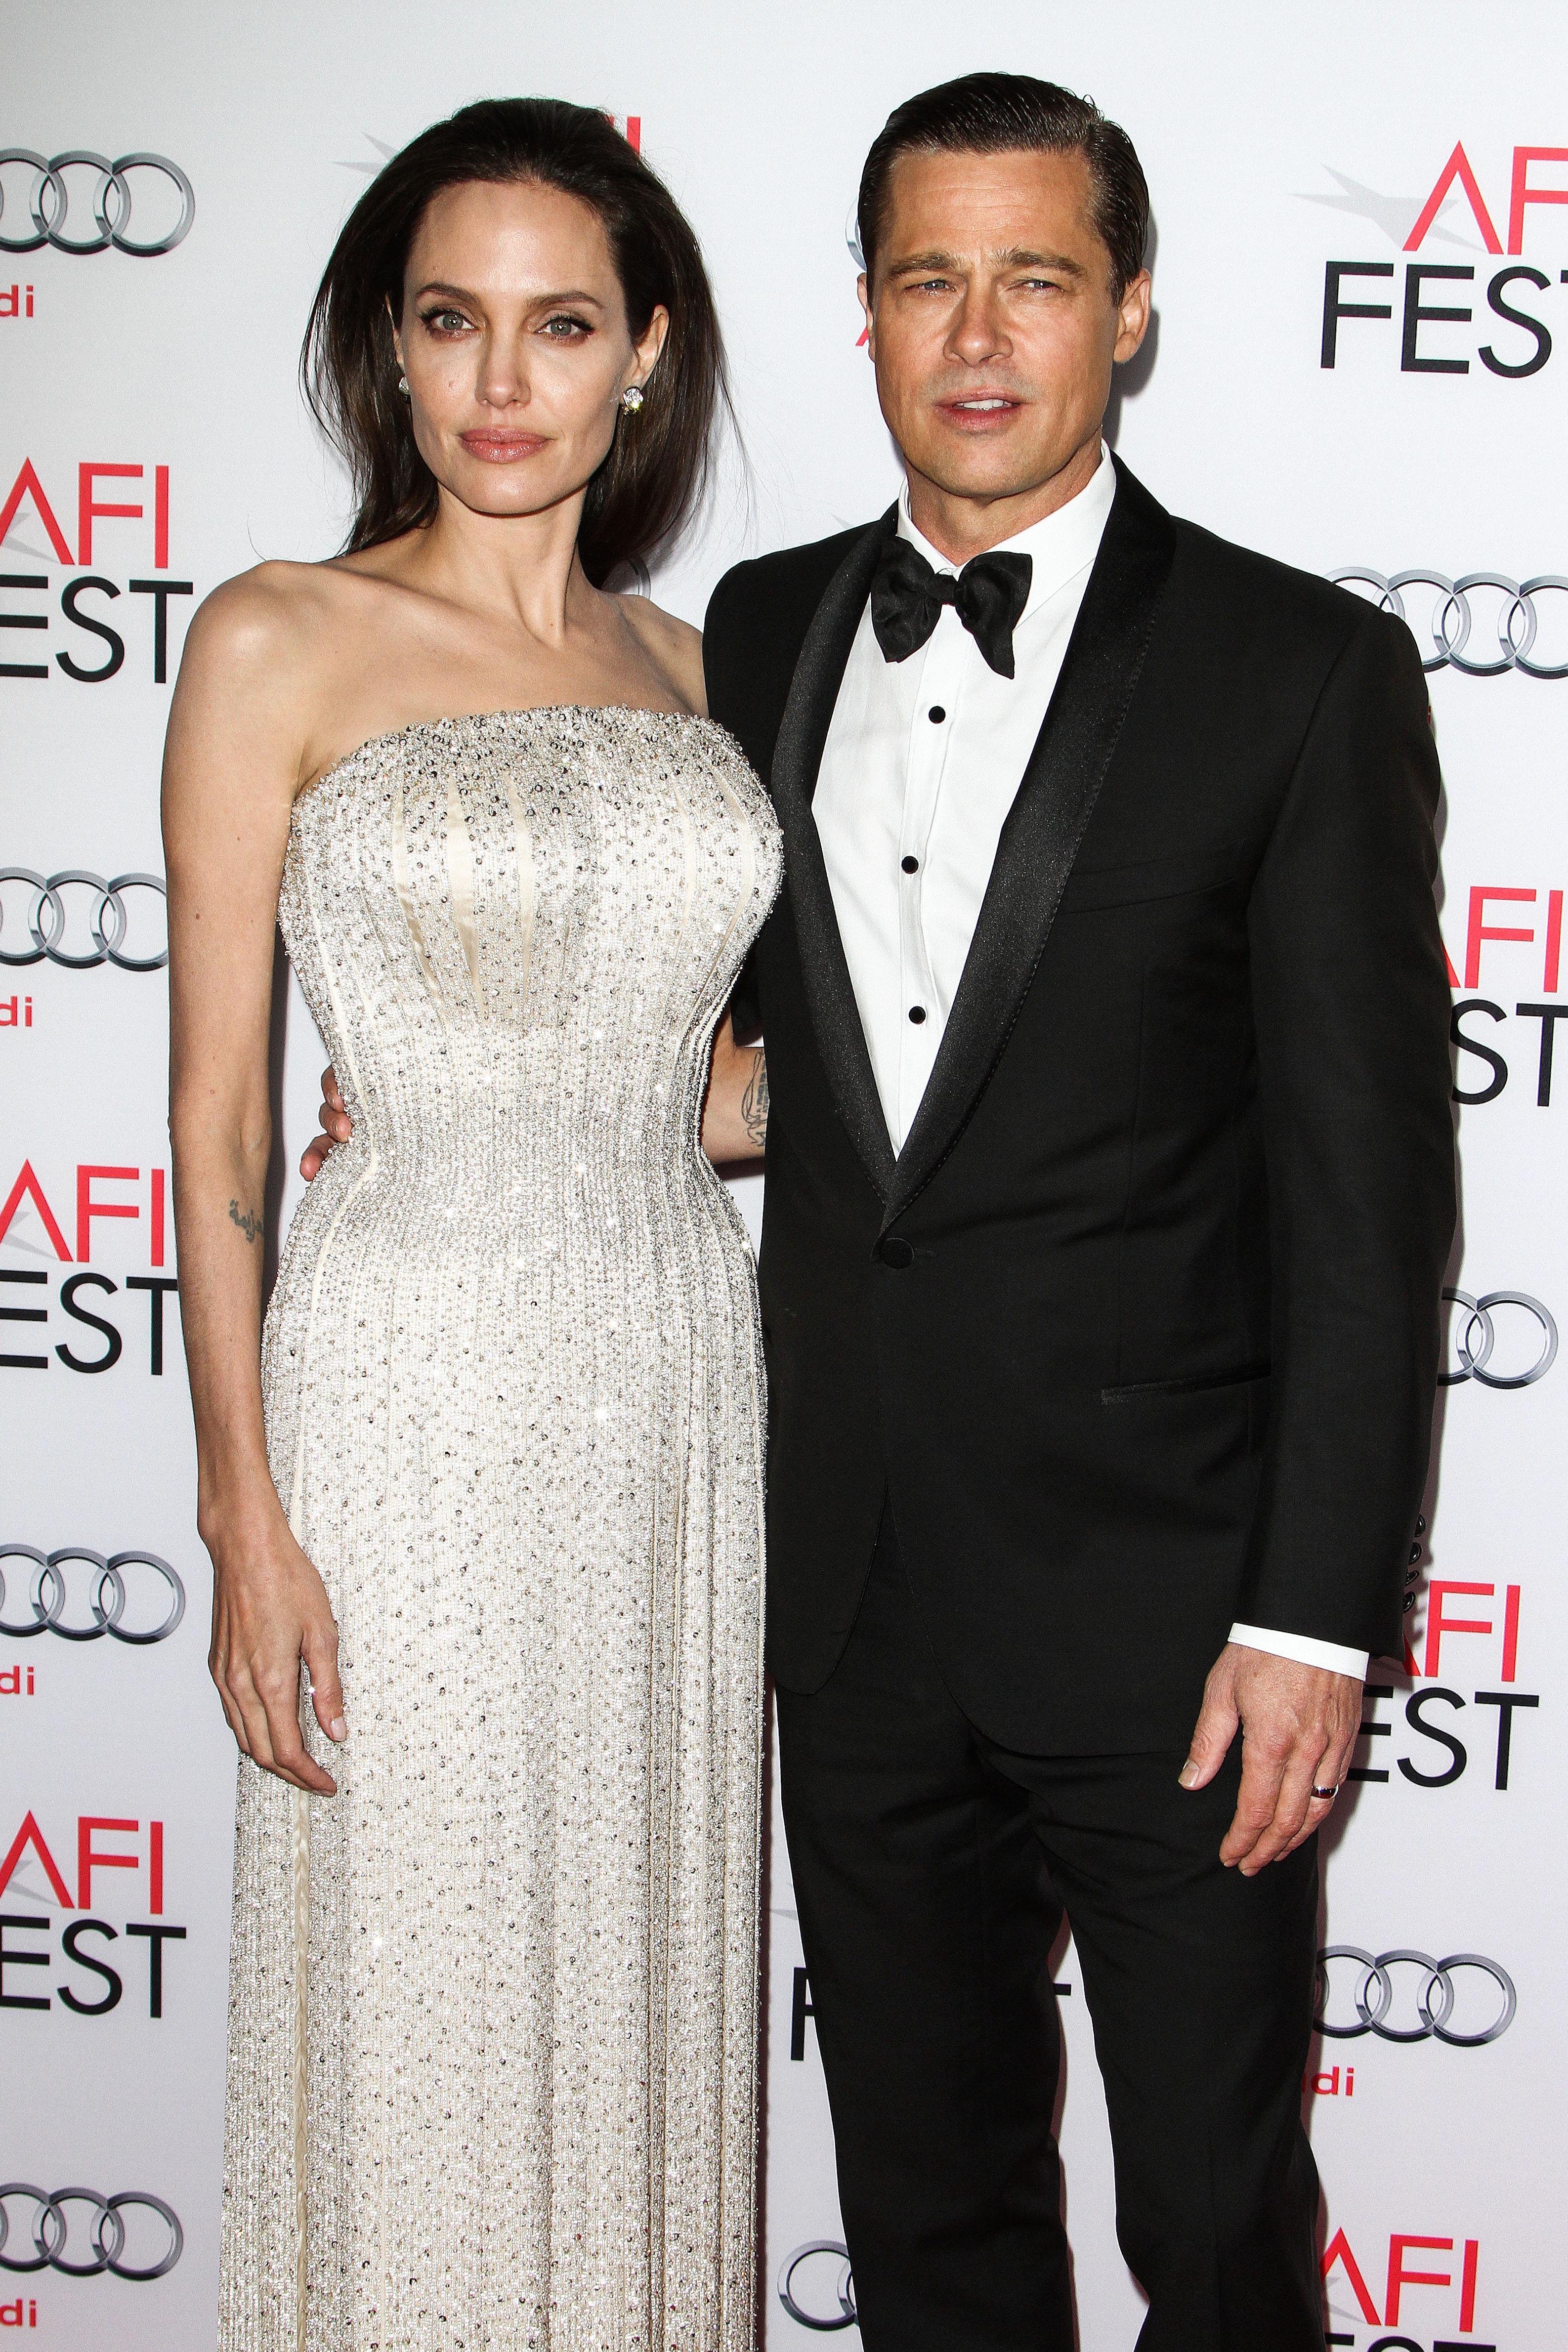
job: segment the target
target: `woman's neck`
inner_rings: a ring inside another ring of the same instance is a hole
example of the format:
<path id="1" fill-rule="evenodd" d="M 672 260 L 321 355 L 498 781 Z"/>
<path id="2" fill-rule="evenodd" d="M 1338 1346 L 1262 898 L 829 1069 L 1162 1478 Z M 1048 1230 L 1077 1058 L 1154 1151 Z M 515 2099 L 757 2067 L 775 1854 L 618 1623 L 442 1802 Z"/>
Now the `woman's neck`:
<path id="1" fill-rule="evenodd" d="M 400 571 L 410 584 L 524 631 L 545 648 L 559 648 L 571 626 L 582 619 L 586 601 L 595 596 L 577 559 L 577 537 L 584 502 L 583 493 L 536 514 L 500 517 L 477 513 L 441 490 L 436 517 L 426 530 L 406 541 Z"/>

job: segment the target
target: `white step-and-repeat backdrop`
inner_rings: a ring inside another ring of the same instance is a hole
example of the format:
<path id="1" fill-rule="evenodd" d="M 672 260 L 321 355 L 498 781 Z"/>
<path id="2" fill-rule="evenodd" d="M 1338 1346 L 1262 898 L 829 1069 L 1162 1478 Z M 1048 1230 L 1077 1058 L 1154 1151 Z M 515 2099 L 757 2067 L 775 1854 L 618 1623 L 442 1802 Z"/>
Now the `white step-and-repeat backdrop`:
<path id="1" fill-rule="evenodd" d="M 1111 418 L 1120 450 L 1169 506 L 1403 611 L 1426 658 L 1446 781 L 1443 920 L 1451 967 L 1464 1214 L 1418 1603 L 1403 1664 L 1374 1669 L 1354 1781 L 1328 1854 L 1321 2026 L 1302 2094 L 1322 2172 L 1329 2341 L 1367 2352 L 1552 2352 L 1568 2304 L 1568 1964 L 1564 1958 L 1564 1395 L 1558 1319 L 1568 1308 L 1557 1143 L 1568 1114 L 1563 914 L 1568 881 L 1568 501 L 1561 431 L 1568 363 L 1568 22 L 1543 7 L 1396 1 L 1293 11 L 1002 0 L 979 15 L 923 0 L 544 9 L 333 0 L 240 10 L 172 0 L 128 10 L 89 1 L 9 15 L 0 104 L 0 2328 L 57 2352 L 201 2352 L 215 2342 L 232 1751 L 205 1668 L 210 1575 L 197 1536 L 168 1168 L 158 769 L 171 685 L 195 602 L 258 558 L 330 553 L 345 520 L 343 486 L 301 415 L 294 367 L 308 302 L 340 221 L 383 158 L 434 117 L 477 95 L 542 90 L 604 107 L 669 182 L 703 237 L 725 315 L 748 464 L 731 463 L 706 526 L 656 578 L 656 593 L 691 618 L 734 557 L 868 518 L 896 481 L 863 348 L 846 229 L 865 147 L 900 96 L 979 64 L 1030 70 L 1091 91 L 1134 135 L 1154 192 L 1157 328 Z M 765 2343 L 776 2352 L 854 2326 L 822 2083 L 781 1839 L 770 1885 Z M 1116 2249 L 1103 2108 L 1071 1946 L 1058 1958 L 1068 2063 L 1062 2132 L 1084 2352 L 1128 2352 L 1143 2307 Z M 286 1222 L 322 1056 L 299 998 L 279 986 L 282 1132 L 275 1203 Z"/>

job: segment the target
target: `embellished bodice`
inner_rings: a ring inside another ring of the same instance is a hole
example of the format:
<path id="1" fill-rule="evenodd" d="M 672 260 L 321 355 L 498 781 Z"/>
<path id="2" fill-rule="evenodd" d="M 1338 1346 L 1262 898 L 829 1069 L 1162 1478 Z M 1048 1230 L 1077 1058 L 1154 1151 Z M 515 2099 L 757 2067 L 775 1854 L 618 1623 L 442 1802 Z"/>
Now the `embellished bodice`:
<path id="1" fill-rule="evenodd" d="M 373 1152 L 382 1181 L 447 1195 L 457 1210 L 521 1196 L 523 1187 L 641 1172 L 664 1153 L 689 1159 L 695 1145 L 710 1033 L 777 887 L 781 856 L 771 806 L 738 747 L 716 723 L 687 716 L 617 708 L 552 707 L 421 723 L 365 743 L 327 772 L 295 802 L 279 914 L 290 957 L 333 1059 L 356 1131 L 349 1158 Z"/>

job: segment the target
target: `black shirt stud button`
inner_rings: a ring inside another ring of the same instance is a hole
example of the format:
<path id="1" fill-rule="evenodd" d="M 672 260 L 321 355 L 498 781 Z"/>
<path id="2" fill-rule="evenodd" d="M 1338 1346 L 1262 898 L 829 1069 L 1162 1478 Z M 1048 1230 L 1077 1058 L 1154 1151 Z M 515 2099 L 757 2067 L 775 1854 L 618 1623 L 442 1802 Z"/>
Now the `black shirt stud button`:
<path id="1" fill-rule="evenodd" d="M 879 1245 L 879 1253 L 884 1265 L 894 1270 L 906 1270 L 912 1265 L 915 1254 L 912 1245 L 902 1236 L 893 1234 L 883 1237 Z"/>
<path id="2" fill-rule="evenodd" d="M 919 1025 L 924 1023 L 927 1017 L 926 1009 L 919 1004 L 910 1008 L 909 1016 L 910 1023 Z"/>
<path id="3" fill-rule="evenodd" d="M 919 859 L 910 854 L 901 859 L 901 870 L 907 875 L 913 875 L 919 871 Z"/>
<path id="4" fill-rule="evenodd" d="M 937 705 L 931 707 L 928 712 L 928 717 L 931 723 L 939 724 L 944 722 L 947 713 L 942 706 Z"/>

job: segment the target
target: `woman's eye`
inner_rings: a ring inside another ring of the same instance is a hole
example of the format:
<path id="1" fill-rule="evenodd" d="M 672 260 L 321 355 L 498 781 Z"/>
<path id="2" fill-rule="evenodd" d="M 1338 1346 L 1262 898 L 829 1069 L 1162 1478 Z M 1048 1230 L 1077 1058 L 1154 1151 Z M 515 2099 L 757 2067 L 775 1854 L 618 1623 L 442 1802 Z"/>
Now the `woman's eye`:
<path id="1" fill-rule="evenodd" d="M 555 340 L 574 340 L 590 331 L 587 321 L 567 314 L 558 314 L 544 321 L 544 334 Z"/>
<path id="2" fill-rule="evenodd" d="M 422 321 L 427 329 L 438 333 L 461 331 L 471 324 L 464 315 L 454 310 L 437 310 L 422 315 Z"/>

